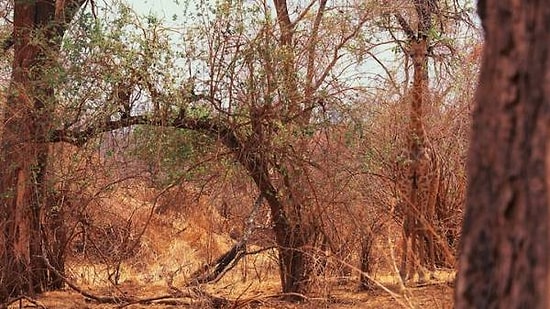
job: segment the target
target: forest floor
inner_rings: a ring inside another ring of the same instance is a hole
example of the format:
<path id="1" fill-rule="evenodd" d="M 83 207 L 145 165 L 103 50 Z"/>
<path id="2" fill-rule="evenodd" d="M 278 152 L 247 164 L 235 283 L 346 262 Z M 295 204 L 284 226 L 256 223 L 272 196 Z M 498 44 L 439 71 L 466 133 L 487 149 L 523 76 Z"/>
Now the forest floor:
<path id="1" fill-rule="evenodd" d="M 185 289 L 186 284 L 196 271 L 229 250 L 236 241 L 228 230 L 239 225 L 234 222 L 228 222 L 208 203 L 199 203 L 196 209 L 154 214 L 148 198 L 120 193 L 87 209 L 88 226 L 85 233 L 81 223 L 73 229 L 81 232 L 71 236 L 73 240 L 66 262 L 65 273 L 71 283 L 92 296 L 86 296 L 68 287 L 60 291 L 47 292 L 37 297 L 35 305 L 27 300 L 12 303 L 9 308 L 111 308 L 302 308 L 453 308 L 454 271 L 441 271 L 436 274 L 437 279 L 421 286 L 404 286 L 395 273 L 395 255 L 392 241 L 386 235 L 376 252 L 386 252 L 375 257 L 375 280 L 380 286 L 369 292 L 358 290 L 358 275 L 352 265 L 348 265 L 347 276 L 335 277 L 334 273 L 343 273 L 342 264 L 337 260 L 329 261 L 330 273 L 315 277 L 312 293 L 298 303 L 283 301 L 278 277 L 277 256 L 274 249 L 258 250 L 266 244 L 249 244 L 249 249 L 260 253 L 248 255 L 216 282 Z M 93 299 L 93 295 L 111 299 L 110 303 L 99 302 Z M 82 235 L 87 235 L 85 243 L 77 242 Z M 111 301 L 115 296 L 122 300 L 117 305 Z M 118 274 L 115 285 L 113 274 Z"/>
<path id="2" fill-rule="evenodd" d="M 217 289 L 212 289 L 217 297 L 222 297 L 230 301 L 229 305 L 224 308 L 294 308 L 298 309 L 321 308 L 347 308 L 351 309 L 362 308 L 420 308 L 424 309 L 439 308 L 452 308 L 453 304 L 452 298 L 453 290 L 449 284 L 442 283 L 438 284 L 432 284 L 420 287 L 410 287 L 399 293 L 400 288 L 396 286 L 386 286 L 397 293 L 393 295 L 381 289 L 368 292 L 358 291 L 348 284 L 332 287 L 327 295 L 321 297 L 312 296 L 308 299 L 299 303 L 293 303 L 281 300 L 277 296 L 277 282 L 270 282 L 271 284 L 258 285 L 245 292 L 226 287 Z M 38 297 L 37 301 L 46 308 L 59 308 L 63 309 L 74 308 L 148 308 L 152 309 L 169 308 L 208 308 L 212 305 L 199 299 L 170 299 L 158 300 L 164 304 L 152 302 L 148 304 L 100 304 L 72 290 L 67 290 L 48 292 Z M 126 294 L 142 298 L 151 298 L 161 295 L 166 295 L 168 291 L 167 287 L 153 285 L 145 286 L 138 284 L 126 283 L 119 288 Z M 20 308 L 20 303 L 15 303 L 9 308 Z M 31 305 L 27 301 L 23 301 L 22 308 Z"/>

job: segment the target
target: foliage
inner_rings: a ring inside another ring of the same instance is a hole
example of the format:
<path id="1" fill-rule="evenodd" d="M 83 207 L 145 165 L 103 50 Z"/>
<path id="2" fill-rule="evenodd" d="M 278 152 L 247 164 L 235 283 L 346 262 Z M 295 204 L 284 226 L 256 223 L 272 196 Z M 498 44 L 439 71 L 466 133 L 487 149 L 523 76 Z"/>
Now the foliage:
<path id="1" fill-rule="evenodd" d="M 395 160 L 405 143 L 409 66 L 405 36 L 396 32 L 398 25 L 392 14 L 401 12 L 412 24 L 411 4 L 382 5 L 377 1 L 320 1 L 293 4 L 288 16 L 280 8 L 261 1 L 221 1 L 184 2 L 184 11 L 164 20 L 152 14 L 138 14 L 122 1 L 103 7 L 87 7 L 78 14 L 63 38 L 61 53 L 46 67 L 43 82 L 54 89 L 54 95 L 44 100 L 52 119 L 48 134 L 52 141 L 68 141 L 80 147 L 78 151 L 61 152 L 54 155 L 48 184 L 53 191 L 86 199 L 88 205 L 99 196 L 114 194 L 110 184 L 125 183 L 129 178 L 148 179 L 139 185 L 153 187 L 161 193 L 183 183 L 217 197 L 212 199 L 222 214 L 225 202 L 233 200 L 230 211 L 238 216 L 226 216 L 232 227 L 240 226 L 252 205 L 234 201 L 252 200 L 259 192 L 268 200 L 265 213 L 272 231 L 264 233 L 269 243 L 278 245 L 281 274 L 294 266 L 284 264 L 304 259 L 300 280 L 320 287 L 323 275 L 349 275 L 349 266 L 366 260 L 375 240 L 387 236 L 383 227 L 393 227 L 395 196 Z M 427 34 L 432 42 L 430 72 L 436 77 L 430 85 L 430 94 L 433 98 L 427 129 L 439 151 L 447 159 L 444 168 L 446 190 L 440 201 L 446 207 L 437 228 L 456 244 L 464 193 L 464 156 L 467 146 L 469 111 L 476 65 L 461 70 L 470 42 L 460 37 L 470 31 L 464 27 L 462 17 L 470 15 L 466 9 L 445 8 L 451 15 L 440 14 Z M 82 214 L 89 210 L 66 204 L 64 211 Z M 342 264 L 327 266 L 327 256 L 336 256 Z M 284 288 L 286 278 L 282 278 L 284 292 L 303 292 Z M 8 64 L 0 63 L 2 70 L 9 70 Z"/>

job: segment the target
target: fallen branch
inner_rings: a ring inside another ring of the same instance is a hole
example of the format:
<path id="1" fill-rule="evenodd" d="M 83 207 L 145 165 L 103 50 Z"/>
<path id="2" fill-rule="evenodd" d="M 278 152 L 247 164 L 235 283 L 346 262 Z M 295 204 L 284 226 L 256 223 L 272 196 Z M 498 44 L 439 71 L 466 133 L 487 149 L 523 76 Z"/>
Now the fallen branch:
<path id="1" fill-rule="evenodd" d="M 196 303 L 185 299 L 201 298 L 204 299 L 211 304 L 215 308 L 220 308 L 226 306 L 230 301 L 224 298 L 213 296 L 202 291 L 198 292 L 189 292 L 185 293 L 178 289 L 177 295 L 170 294 L 146 298 L 142 298 L 127 296 L 104 296 L 96 295 L 79 287 L 70 280 L 63 274 L 54 267 L 51 264 L 48 258 L 43 254 L 43 258 L 48 269 L 58 276 L 72 289 L 87 298 L 102 304 L 117 304 L 121 308 L 135 304 L 150 304 L 175 305 L 188 305 Z"/>
<path id="2" fill-rule="evenodd" d="M 200 284 L 216 282 L 220 280 L 228 271 L 235 267 L 242 257 L 252 253 L 247 253 L 246 248 L 249 239 L 256 228 L 255 218 L 263 200 L 263 196 L 261 193 L 256 200 L 253 208 L 248 218 L 247 218 L 245 230 L 241 239 L 228 251 L 220 256 L 212 263 L 205 265 L 191 275 L 191 278 L 186 286 L 192 286 Z"/>
<path id="3" fill-rule="evenodd" d="M 9 300 L 5 303 L 4 304 L 0 304 L 0 308 L 9 308 L 10 305 L 15 303 L 19 301 L 19 302 L 23 302 L 21 301 L 25 300 L 31 303 L 37 307 L 43 309 L 47 309 L 47 307 L 38 301 L 34 299 L 27 296 L 22 295 L 15 298 Z M 22 304 L 20 303 L 19 307 L 22 308 Z"/>
<path id="4" fill-rule="evenodd" d="M 235 266 L 242 257 L 246 250 L 246 246 L 239 242 L 232 247 L 229 251 L 221 255 L 215 262 L 206 265 L 202 267 L 193 274 L 188 286 L 193 286 L 199 284 L 209 283 L 218 281 L 230 270 Z"/>

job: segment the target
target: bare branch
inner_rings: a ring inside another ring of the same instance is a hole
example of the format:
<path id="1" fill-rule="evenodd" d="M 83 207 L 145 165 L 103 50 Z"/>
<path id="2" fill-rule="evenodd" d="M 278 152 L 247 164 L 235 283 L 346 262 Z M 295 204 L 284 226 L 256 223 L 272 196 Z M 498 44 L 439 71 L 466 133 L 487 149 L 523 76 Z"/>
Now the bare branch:
<path id="1" fill-rule="evenodd" d="M 310 94 L 313 90 L 312 88 L 314 73 L 315 54 L 318 35 L 319 29 L 324 12 L 326 6 L 327 0 L 321 0 L 317 14 L 314 23 L 312 31 L 307 47 L 308 56 L 307 60 L 306 85 L 306 99 L 309 99 Z"/>
<path id="2" fill-rule="evenodd" d="M 311 8 L 317 1 L 315 0 L 311 0 L 309 4 L 307 6 L 300 14 L 292 23 L 292 25 L 293 27 L 305 17 Z"/>
<path id="3" fill-rule="evenodd" d="M 317 90 L 322 84 L 330 72 L 337 62 L 342 56 L 339 52 L 352 38 L 356 37 L 358 33 L 366 22 L 368 21 L 367 14 L 365 14 L 362 18 L 359 23 L 352 32 L 342 39 L 338 45 L 335 48 L 333 52 L 333 57 L 331 62 L 327 66 L 313 87 L 313 91 Z"/>
<path id="4" fill-rule="evenodd" d="M 391 83 L 395 89 L 399 91 L 400 88 L 399 85 L 394 79 L 390 71 L 387 67 L 375 54 L 370 51 L 367 51 L 367 54 L 372 57 L 372 59 L 376 61 L 382 68 L 386 73 L 386 74 L 390 80 Z"/>
<path id="5" fill-rule="evenodd" d="M 394 15 L 403 31 L 404 31 L 409 40 L 414 40 L 416 37 L 415 33 L 408 23 L 407 22 L 400 13 L 395 13 Z"/>
<path id="6" fill-rule="evenodd" d="M 274 0 L 277 15 L 277 19 L 281 30 L 281 43 L 285 46 L 289 46 L 292 41 L 292 34 L 293 24 L 291 23 L 288 11 L 287 4 L 286 0 Z"/>

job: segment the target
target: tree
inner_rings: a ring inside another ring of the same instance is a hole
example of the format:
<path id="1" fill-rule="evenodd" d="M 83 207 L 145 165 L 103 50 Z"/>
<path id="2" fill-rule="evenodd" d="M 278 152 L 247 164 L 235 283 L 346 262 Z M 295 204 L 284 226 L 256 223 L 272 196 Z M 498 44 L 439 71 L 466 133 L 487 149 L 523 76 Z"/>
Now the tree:
<path id="1" fill-rule="evenodd" d="M 44 143 L 49 137 L 51 126 L 51 110 L 54 87 L 49 82 L 55 75 L 55 56 L 60 50 L 62 38 L 69 23 L 84 1 L 15 1 L 14 6 L 13 42 L 14 52 L 11 79 L 4 116 L 5 122 L 0 143 L 0 168 L 3 172 L 0 177 L 0 225 L 2 229 L 0 236 L 0 281 L 0 301 L 21 293 L 32 294 L 60 286 L 59 278 L 48 272 L 41 255 L 49 249 L 43 238 L 43 219 L 49 193 L 44 185 L 45 171 L 48 159 L 48 145 Z"/>
<path id="2" fill-rule="evenodd" d="M 334 23 L 338 17 L 325 1 L 315 2 L 300 11 L 295 20 L 291 20 L 286 1 L 275 1 L 275 12 L 271 12 L 267 5 L 232 7 L 224 3 L 218 8 L 216 18 L 203 35 L 209 38 L 209 75 L 203 88 L 208 90 L 206 103 L 210 104 L 209 113 L 223 128 L 223 132 L 211 131 L 210 135 L 221 140 L 252 179 L 270 207 L 274 235 L 278 246 L 281 284 L 284 293 L 305 293 L 312 272 L 311 257 L 315 255 L 322 234 L 319 228 L 319 219 L 314 216 L 315 192 L 308 178 L 316 165 L 311 160 L 311 151 L 312 138 L 325 117 L 324 111 L 330 108 L 331 92 L 344 91 L 335 87 L 341 83 L 336 78 L 332 79 L 330 74 L 340 71 L 337 66 L 346 46 L 358 33 L 369 15 L 360 7 L 340 7 L 352 16 L 328 41 L 328 29 L 324 24 Z M 242 13 L 251 10 L 257 13 L 242 17 Z M 277 20 L 271 20 L 274 13 Z M 223 68 L 223 76 L 218 73 Z"/>
<path id="3" fill-rule="evenodd" d="M 53 263 L 58 249 L 45 238 L 46 221 L 56 217 L 54 186 L 47 184 L 48 143 L 65 142 L 78 146 L 94 146 L 95 138 L 102 133 L 125 128 L 126 133 L 137 133 L 136 126 L 161 127 L 159 131 L 184 133 L 177 140 L 200 139 L 216 147 L 223 146 L 234 164 L 248 175 L 268 205 L 278 251 L 282 291 L 294 296 L 306 292 L 312 277 L 315 259 L 330 250 L 334 253 L 349 250 L 350 244 L 334 244 L 329 238 L 339 234 L 345 213 L 332 214 L 336 202 L 348 207 L 342 192 L 350 187 L 349 181 L 359 168 L 353 164 L 339 168 L 327 165 L 341 163 L 354 154 L 343 155 L 343 149 L 349 150 L 343 117 L 355 102 L 369 100 L 358 97 L 362 90 L 350 69 L 377 45 L 368 39 L 369 34 L 362 31 L 377 11 L 376 1 L 335 3 L 313 0 L 289 13 L 288 2 L 280 0 L 272 8 L 268 2 L 224 1 L 200 4 L 199 23 L 190 29 L 180 44 L 186 47 L 174 52 L 168 33 L 153 15 L 139 21 L 126 7 L 98 19 L 95 11 L 76 14 L 83 1 L 46 1 L 35 3 L 16 2 L 15 56 L 5 127 L 2 138 L 2 166 L 7 172 L 1 176 L 2 207 L 5 211 L 0 223 L 6 227 L 1 243 L 3 282 L 16 277 L 2 292 L 2 298 L 54 288 L 55 275 L 48 272 L 42 259 L 45 253 Z M 365 242 L 362 269 L 369 271 L 371 243 Z M 363 222 L 354 217 L 353 223 L 359 230 Z M 53 265 L 62 270 L 62 257 Z M 328 182 L 335 192 L 325 192 Z M 338 153 L 334 159 L 328 156 L 331 152 Z M 350 165 L 356 169 L 352 172 L 346 171 Z M 184 62 L 187 70 L 178 70 Z M 113 26 L 105 32 L 103 25 Z M 338 135 L 340 145 L 333 143 Z"/>
<path id="4" fill-rule="evenodd" d="M 3 175 L 2 191 L 5 195 L 6 209 L 13 213 L 4 220 L 27 228 L 36 238 L 19 234 L 13 226 L 6 235 L 22 235 L 20 240 L 5 239 L 5 278 L 17 271 L 27 270 L 26 281 L 7 286 L 4 298 L 17 293 L 40 292 L 41 288 L 21 288 L 38 272 L 48 273 L 41 263 L 42 246 L 40 235 L 44 201 L 47 191 L 44 181 L 48 142 L 65 142 L 81 146 L 103 132 L 139 125 L 159 126 L 195 131 L 223 144 L 252 179 L 270 207 L 276 241 L 279 247 L 281 281 L 283 292 L 305 293 L 311 269 L 308 262 L 321 235 L 314 215 L 313 192 L 302 188 L 311 170 L 316 167 L 309 159 L 311 139 L 317 127 L 327 123 L 326 111 L 330 109 L 331 93 L 345 93 L 344 82 L 338 77 L 344 69 L 338 67 L 346 48 L 368 19 L 368 10 L 360 6 L 329 8 L 326 1 L 312 2 L 298 16 L 291 18 L 285 1 L 276 1 L 274 13 L 265 2 L 263 6 L 220 2 L 212 10 L 214 17 L 195 48 L 207 46 L 195 60 L 196 67 L 205 69 L 203 74 L 191 75 L 186 85 L 175 82 L 175 78 L 159 67 L 159 63 L 171 63 L 169 58 L 154 53 L 161 49 L 156 32 L 138 29 L 151 38 L 124 46 L 123 18 L 114 20 L 113 24 L 121 23 L 120 28 L 107 39 L 85 16 L 76 22 L 83 22 L 82 39 L 64 41 L 69 46 L 82 48 L 82 54 L 72 55 L 64 50 L 63 60 L 87 65 L 88 71 L 104 72 L 84 82 L 60 83 L 57 88 L 47 83 L 56 71 L 61 39 L 80 2 L 70 2 L 73 10 L 63 10 L 53 1 L 48 3 L 43 20 L 26 22 L 39 34 L 45 33 L 45 37 L 24 41 L 20 39 L 20 29 L 15 26 L 15 54 L 13 88 L 20 87 L 25 91 L 12 92 L 3 139 L 4 163 L 13 172 Z M 344 9 L 350 17 L 333 36 L 326 35 L 329 28 L 320 26 L 335 24 Z M 67 11 L 72 12 L 54 32 L 48 32 L 50 19 L 57 26 L 56 14 Z M 20 76 L 15 67 L 21 57 L 30 61 L 24 62 L 34 74 Z M 13 243 L 33 244 L 32 248 L 22 253 L 8 250 Z M 34 4 L 25 6 L 17 2 L 16 21 L 27 7 L 34 9 Z M 41 42 L 33 54 L 21 55 L 24 51 L 37 42 Z M 21 141 L 30 157 L 18 158 Z M 140 106 L 136 97 L 143 92 L 149 102 Z M 62 112 L 62 121 L 53 121 L 52 111 Z M 66 97 L 64 87 L 73 86 L 78 89 Z M 92 85 L 81 98 L 77 97 L 86 85 Z M 152 16 L 147 23 L 153 27 L 157 24 Z M 21 135 L 27 124 L 40 124 L 30 128 Z M 97 57 L 97 51 L 103 49 L 106 57 Z M 21 268 L 14 263 L 14 256 L 21 260 Z M 32 257 L 37 266 L 24 262 Z M 65 76 L 72 74 L 69 70 L 61 70 Z M 33 209 L 35 213 L 25 213 L 24 209 Z M 97 42 L 110 44 L 90 46 Z M 97 93 L 98 89 L 108 89 L 103 93 Z M 36 104 L 28 104 L 32 99 Z"/>
<path id="5" fill-rule="evenodd" d="M 469 153 L 467 201 L 459 269 L 455 293 L 456 308 L 548 308 L 550 304 L 548 289 L 550 283 L 548 253 L 550 249 L 549 235 L 550 179 L 549 159 L 550 123 L 550 54 L 548 25 L 550 21 L 550 8 L 545 1 L 522 2 L 487 0 L 478 2 L 478 10 L 485 33 L 485 45 L 473 119 L 473 133 Z"/>

